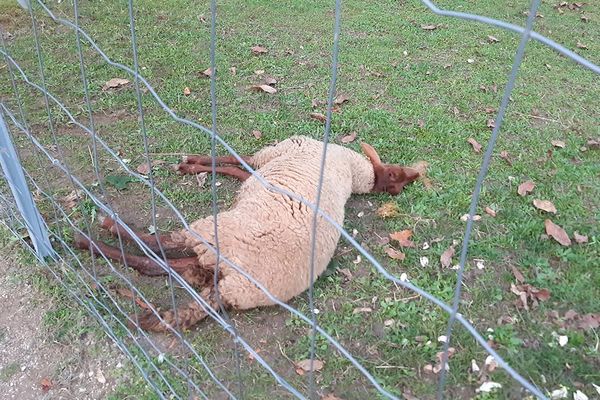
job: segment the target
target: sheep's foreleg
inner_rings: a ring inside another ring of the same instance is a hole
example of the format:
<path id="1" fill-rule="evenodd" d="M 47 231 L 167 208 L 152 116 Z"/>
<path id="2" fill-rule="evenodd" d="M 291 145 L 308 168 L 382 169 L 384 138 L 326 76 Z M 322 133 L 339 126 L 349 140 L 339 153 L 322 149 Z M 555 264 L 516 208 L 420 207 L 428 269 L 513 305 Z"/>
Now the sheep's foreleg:
<path id="1" fill-rule="evenodd" d="M 159 253 L 162 247 L 162 251 L 182 251 L 186 250 L 185 245 L 179 242 L 174 241 L 170 236 L 157 235 L 151 235 L 134 231 L 135 235 L 153 251 Z M 107 230 L 115 236 L 120 235 L 125 241 L 134 242 L 134 238 L 118 223 L 113 219 L 107 216 L 101 221 L 101 227 Z"/>
<path id="2" fill-rule="evenodd" d="M 193 301 L 185 305 L 181 306 L 176 309 L 160 313 L 162 322 L 156 314 L 151 311 L 147 311 L 140 315 L 138 319 L 139 326 L 145 330 L 155 332 L 167 332 L 170 327 L 174 329 L 178 328 L 182 330 L 191 328 L 203 319 L 207 317 L 208 313 L 204 308 L 206 306 L 200 305 L 197 301 Z M 214 287 L 212 285 L 204 288 L 199 294 L 205 300 L 209 307 L 216 311 L 218 307 L 214 291 Z"/>
<path id="3" fill-rule="evenodd" d="M 109 259 L 123 263 L 144 275 L 155 276 L 166 275 L 167 271 L 156 262 L 148 257 L 127 254 L 117 248 L 101 242 L 92 241 L 82 235 L 77 234 L 74 239 L 75 246 L 84 250 L 88 250 L 97 255 L 103 255 Z M 166 261 L 170 268 L 183 275 L 191 269 L 199 269 L 199 262 L 197 257 L 184 257 L 186 258 L 168 259 Z"/>
<path id="4" fill-rule="evenodd" d="M 220 166 L 215 168 L 216 173 L 217 173 L 234 177 L 242 181 L 244 181 L 252 175 L 247 171 L 238 167 L 232 166 L 226 166 L 222 167 Z M 212 172 L 212 169 L 210 165 L 206 165 L 186 163 L 181 163 L 176 168 L 179 173 L 186 174 L 197 174 L 203 172 Z"/>

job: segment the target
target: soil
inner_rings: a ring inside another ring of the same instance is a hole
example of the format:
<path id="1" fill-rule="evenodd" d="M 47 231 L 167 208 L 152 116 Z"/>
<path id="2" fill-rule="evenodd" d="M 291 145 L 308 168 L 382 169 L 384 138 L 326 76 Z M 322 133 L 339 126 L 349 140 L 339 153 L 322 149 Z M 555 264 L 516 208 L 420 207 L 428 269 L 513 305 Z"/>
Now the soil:
<path id="1" fill-rule="evenodd" d="M 128 364 L 125 358 L 112 342 L 106 338 L 85 333 L 78 338 L 56 341 L 51 328 L 45 326 L 44 317 L 48 311 L 53 311 L 56 307 L 52 300 L 32 286 L 31 276 L 40 272 L 33 271 L 33 266 L 21 265 L 8 257 L 1 257 L 0 262 L 0 302 L 2 309 L 0 316 L 0 391 L 2 399 L 57 399 L 64 400 L 87 399 L 104 399 L 111 393 L 122 378 L 118 378 L 123 367 Z M 83 324 L 93 324 L 93 321 L 82 321 Z"/>

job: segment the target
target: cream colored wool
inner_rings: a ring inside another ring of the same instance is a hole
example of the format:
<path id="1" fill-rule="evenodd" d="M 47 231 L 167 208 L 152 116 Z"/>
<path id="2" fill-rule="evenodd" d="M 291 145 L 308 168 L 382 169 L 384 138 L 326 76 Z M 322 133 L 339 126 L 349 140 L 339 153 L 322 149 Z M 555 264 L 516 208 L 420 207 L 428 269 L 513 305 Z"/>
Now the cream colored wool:
<path id="1" fill-rule="evenodd" d="M 220 252 L 230 260 L 240 266 L 278 299 L 285 302 L 308 289 L 310 268 L 311 230 L 314 212 L 305 205 L 285 195 L 267 190 L 253 175 L 244 182 L 233 206 L 227 211 L 220 212 L 217 217 Z M 311 202 L 316 202 L 316 191 L 319 178 L 319 163 L 323 150 L 322 142 L 300 136 L 294 136 L 271 147 L 264 148 L 251 158 L 250 163 L 265 180 L 298 195 Z M 343 225 L 345 204 L 352 193 L 368 193 L 373 189 L 375 178 L 373 167 L 368 159 L 352 150 L 331 143 L 328 148 L 320 208 L 339 224 Z M 220 266 L 222 276 L 219 281 L 219 292 L 224 303 L 238 309 L 244 309 L 273 304 L 264 293 L 246 278 L 228 265 L 221 261 Z M 340 232 L 320 216 L 317 227 L 316 255 L 314 267 L 315 279 L 325 270 L 333 255 L 340 237 Z M 189 232 L 185 230 L 172 235 L 175 240 L 185 241 L 186 247 L 193 248 L 198 255 L 201 265 L 210 266 L 216 264 L 216 255 Z M 191 229 L 214 245 L 214 233 L 213 216 L 191 223 Z"/>

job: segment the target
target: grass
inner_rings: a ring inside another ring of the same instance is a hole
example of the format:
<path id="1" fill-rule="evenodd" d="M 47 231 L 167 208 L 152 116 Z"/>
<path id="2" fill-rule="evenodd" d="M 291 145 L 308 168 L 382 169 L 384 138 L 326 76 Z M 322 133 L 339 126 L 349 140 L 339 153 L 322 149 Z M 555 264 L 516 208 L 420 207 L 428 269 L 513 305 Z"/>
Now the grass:
<path id="1" fill-rule="evenodd" d="M 483 219 L 477 222 L 469 252 L 461 310 L 521 374 L 548 392 L 563 386 L 592 394 L 600 381 L 597 330 L 583 331 L 560 326 L 547 316 L 550 311 L 592 313 L 600 310 L 598 150 L 581 151 L 587 140 L 600 136 L 599 77 L 533 41 L 528 46 L 478 209 Z M 466 212 L 482 157 L 465 142 L 471 136 L 484 145 L 491 134 L 486 124 L 498 107 L 519 37 L 497 29 L 433 16 L 416 1 L 349 1 L 343 10 L 338 92 L 351 98 L 332 119 L 333 141 L 356 130 L 359 139 L 374 145 L 386 162 L 406 163 L 427 159 L 434 188 L 428 191 L 419 183 L 397 198 L 377 194 L 351 200 L 345 228 L 358 230 L 358 237 L 391 273 L 407 273 L 411 281 L 448 303 L 452 300 L 457 272 L 439 267 L 439 255 L 464 233 L 465 224 L 458 218 Z M 218 131 L 240 154 L 249 154 L 270 143 L 297 133 L 320 138 L 324 126 L 308 117 L 315 99 L 325 101 L 329 84 L 332 19 L 332 5 L 314 1 L 220 2 L 217 53 Z M 391 284 L 365 262 L 354 264 L 357 253 L 341 242 L 338 254 L 315 288 L 320 325 L 349 349 L 388 391 L 434 398 L 437 376 L 424 372 L 423 366 L 435 363 L 447 316 L 436 307 Z M 209 66 L 209 4 L 180 0 L 146 1 L 135 6 L 141 71 L 166 103 L 180 115 L 210 125 L 209 80 L 200 73 Z M 145 160 L 132 87 L 110 92 L 100 90 L 110 77 L 129 77 L 109 65 L 84 44 L 89 89 L 98 134 L 134 167 Z M 239 330 L 276 370 L 301 389 L 307 386 L 307 376 L 298 376 L 290 362 L 308 357 L 309 335 L 306 325 L 282 310 L 266 309 L 233 314 Z M 73 33 L 38 15 L 48 87 L 82 123 L 88 120 Z M 599 64 L 600 5 L 591 3 L 578 10 L 556 9 L 552 3 L 543 3 L 534 29 Z M 126 4 L 99 1 L 80 5 L 81 25 L 113 60 L 132 66 Z M 150 150 L 157 158 L 173 164 L 180 158 L 172 153 L 208 153 L 211 144 L 205 134 L 174 123 L 146 93 L 143 97 Z M 375 392 L 355 369 L 319 337 L 317 354 L 326 366 L 317 376 L 319 391 L 347 399 L 374 398 Z M 473 358 L 481 367 L 486 355 L 463 329 L 456 329 L 453 344 L 457 350 L 451 361 L 448 392 L 450 398 L 472 398 L 482 381 L 468 370 Z M 157 185 L 190 220 L 210 213 L 210 193 L 191 177 L 180 178 L 163 166 L 156 168 Z M 55 108 L 57 141 L 69 166 L 95 193 L 100 193 L 90 160 L 89 139 Z M 6 46 L 31 78 L 39 81 L 29 17 L 11 2 L 0 0 L 0 24 L 15 35 Z M 231 343 L 214 323 L 206 322 L 189 338 L 221 378 L 233 383 L 235 374 Z M 142 228 L 150 225 L 149 195 L 138 183 L 129 183 L 124 191 L 107 185 L 107 199 L 125 219 Z M 289 397 L 254 360 L 243 357 L 241 371 L 248 398 Z M 525 7 L 485 0 L 468 3 L 446 0 L 439 5 L 523 24 Z M 529 284 L 552 291 L 550 300 L 527 312 L 514 306 L 512 266 L 521 270 Z M 71 192 L 67 181 L 34 156 L 26 139 L 17 137 L 27 169 L 36 178 L 51 176 L 44 188 L 59 197 Z M 415 243 L 429 242 L 429 248 L 407 249 L 404 262 L 388 259 L 376 236 L 413 228 Z M 41 95 L 19 84 L 31 126 L 40 141 L 52 149 Z M 572 234 L 575 230 L 589 237 L 588 243 L 565 248 L 541 236 L 548 217 Z M 521 398 L 524 394 L 504 372 L 496 370 L 486 378 L 504 384 L 500 392 L 480 398 Z M 257 69 L 277 79 L 278 94 L 271 96 L 250 92 L 247 87 L 260 81 Z M 140 377 L 133 386 L 118 388 L 115 399 L 145 393 L 142 398 L 154 398 Z M 160 281 L 137 280 L 144 293 L 168 303 Z M 376 207 L 393 200 L 401 211 L 400 217 L 382 220 L 374 214 Z M 6 69 L 1 68 L 0 91 L 3 102 L 16 109 Z M 101 150 L 101 175 L 123 175 L 123 171 Z M 231 203 L 236 185 L 226 179 L 218 194 L 222 207 Z M 559 214 L 548 215 L 530 205 L 533 198 L 552 200 Z M 166 230 L 176 226 L 163 204 L 159 204 L 159 228 Z M 532 196 L 517 196 L 516 186 L 529 178 L 537 184 Z M 73 15 L 70 1 L 50 6 L 67 19 Z M 252 56 L 249 47 L 260 44 L 270 49 L 266 55 Z M 308 313 L 307 296 L 300 296 L 291 305 Z M 569 337 L 568 345 L 559 347 L 553 332 Z M 512 166 L 498 156 L 502 149 L 510 154 Z M 486 205 L 499 212 L 494 219 L 483 212 Z M 553 148 L 551 140 L 564 140 L 566 148 Z M 52 216 L 50 204 L 42 201 L 43 213 Z M 72 217 L 81 224 L 83 214 L 74 209 Z M 264 134 L 258 141 L 250 133 L 257 128 Z M 475 268 L 476 259 L 484 260 L 485 269 Z M 429 264 L 422 268 L 419 258 L 428 256 Z M 205 374 L 198 372 L 198 382 L 208 382 Z M 434 24 L 438 29 L 427 31 L 420 26 Z M 490 44 L 488 34 L 500 40 Z M 354 312 L 367 306 L 371 312 Z M 350 271 L 350 280 L 339 269 Z M 358 150 L 358 141 L 348 146 Z"/>

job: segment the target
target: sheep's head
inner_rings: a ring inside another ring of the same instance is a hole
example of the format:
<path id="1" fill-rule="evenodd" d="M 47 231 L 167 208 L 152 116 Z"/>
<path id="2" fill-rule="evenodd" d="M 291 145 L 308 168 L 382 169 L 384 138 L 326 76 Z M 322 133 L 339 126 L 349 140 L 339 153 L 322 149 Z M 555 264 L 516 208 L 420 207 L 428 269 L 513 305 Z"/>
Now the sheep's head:
<path id="1" fill-rule="evenodd" d="M 375 184 L 371 192 L 386 192 L 393 195 L 396 195 L 403 191 L 404 186 L 418 179 L 420 175 L 416 169 L 405 167 L 399 165 L 383 164 L 380 159 L 377 153 L 373 147 L 363 142 L 361 145 L 363 151 L 372 163 L 375 175 Z"/>

